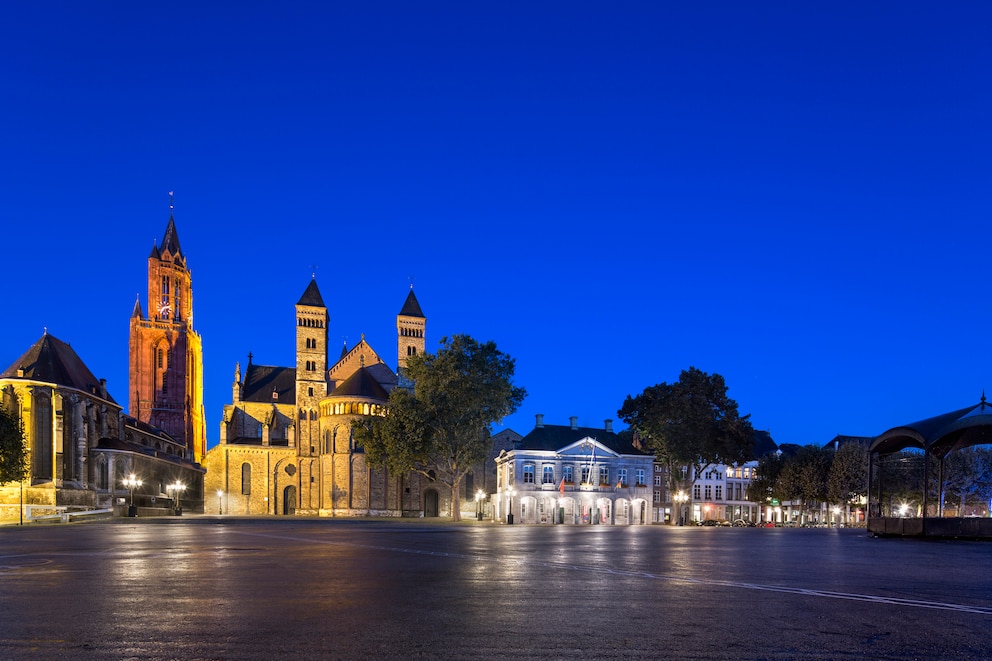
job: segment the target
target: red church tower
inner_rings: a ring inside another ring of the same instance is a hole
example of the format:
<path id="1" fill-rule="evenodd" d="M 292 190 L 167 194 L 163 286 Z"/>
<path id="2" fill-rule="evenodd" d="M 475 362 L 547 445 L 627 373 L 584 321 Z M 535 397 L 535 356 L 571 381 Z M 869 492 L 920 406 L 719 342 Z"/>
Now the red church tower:
<path id="1" fill-rule="evenodd" d="M 181 249 L 170 206 L 170 216 L 161 246 L 154 246 L 148 260 L 148 317 L 144 315 L 139 300 L 135 303 L 130 322 L 130 386 L 129 413 L 139 420 L 161 429 L 174 438 L 185 443 L 189 458 L 200 463 L 206 452 L 206 446 L 202 380 L 202 339 L 193 328 L 191 274 Z"/>

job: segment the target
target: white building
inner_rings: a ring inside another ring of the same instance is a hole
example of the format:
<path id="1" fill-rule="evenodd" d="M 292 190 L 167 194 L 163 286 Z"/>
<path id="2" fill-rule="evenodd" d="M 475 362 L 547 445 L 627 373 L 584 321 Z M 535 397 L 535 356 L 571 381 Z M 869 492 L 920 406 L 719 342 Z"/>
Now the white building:
<path id="1" fill-rule="evenodd" d="M 497 486 L 493 511 L 495 520 L 515 523 L 560 524 L 646 524 L 651 522 L 652 474 L 653 456 L 637 449 L 613 432 L 610 420 L 600 429 L 577 426 L 577 417 L 572 417 L 568 426 L 544 425 L 543 415 L 537 414 L 535 428 L 512 449 L 505 450 L 496 458 Z"/>

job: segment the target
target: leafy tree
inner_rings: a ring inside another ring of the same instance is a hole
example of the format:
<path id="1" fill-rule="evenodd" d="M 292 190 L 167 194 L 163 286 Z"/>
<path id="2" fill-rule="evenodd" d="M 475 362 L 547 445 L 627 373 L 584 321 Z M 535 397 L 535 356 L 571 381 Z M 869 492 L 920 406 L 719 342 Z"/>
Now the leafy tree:
<path id="1" fill-rule="evenodd" d="M 748 493 L 751 501 L 756 503 L 763 504 L 767 501 L 780 495 L 777 491 L 778 481 L 786 461 L 780 453 L 769 453 L 759 459 L 755 472 L 756 476 L 750 484 Z"/>
<path id="2" fill-rule="evenodd" d="M 690 474 L 681 470 L 683 466 L 693 468 L 697 478 L 709 467 L 719 464 L 731 465 L 744 463 L 753 457 L 754 433 L 748 415 L 739 416 L 737 402 L 727 396 L 727 385 L 720 374 L 707 374 L 693 366 L 681 373 L 678 381 L 672 384 L 664 383 L 649 387 L 635 397 L 628 396 L 617 415 L 625 422 L 636 429 L 647 445 L 668 468 L 670 491 L 686 490 Z"/>
<path id="3" fill-rule="evenodd" d="M 498 350 L 494 342 L 480 343 L 465 334 L 442 338 L 438 352 L 410 357 L 406 373 L 415 383 L 413 391 L 398 387 L 390 393 L 387 416 L 355 421 L 355 439 L 364 446 L 369 465 L 399 473 L 414 470 L 451 488 L 452 518 L 460 521 L 459 488 L 464 477 L 476 466 L 485 462 L 492 450 L 491 425 L 515 411 L 526 396 L 525 390 L 512 384 L 515 360 Z"/>
<path id="4" fill-rule="evenodd" d="M 798 501 L 804 520 L 807 507 L 813 503 L 827 500 L 827 479 L 834 452 L 814 445 L 808 445 L 800 448 L 795 455 L 787 459 L 777 482 L 777 489 L 785 500 Z"/>
<path id="5" fill-rule="evenodd" d="M 867 496 L 868 460 L 867 448 L 859 443 L 853 442 L 840 445 L 834 455 L 827 479 L 827 495 L 830 502 L 846 505 L 861 497 Z"/>
<path id="6" fill-rule="evenodd" d="M 963 516 L 969 496 L 973 501 L 980 499 L 987 503 L 987 496 L 992 486 L 992 475 L 988 472 L 992 464 L 992 454 L 988 447 L 976 446 L 955 451 L 947 455 L 944 460 L 943 471 L 943 494 L 949 493 L 955 495 L 959 501 L 959 516 Z"/>
<path id="7" fill-rule="evenodd" d="M 0 484 L 22 480 L 27 470 L 27 453 L 21 420 L 16 414 L 0 406 Z"/>

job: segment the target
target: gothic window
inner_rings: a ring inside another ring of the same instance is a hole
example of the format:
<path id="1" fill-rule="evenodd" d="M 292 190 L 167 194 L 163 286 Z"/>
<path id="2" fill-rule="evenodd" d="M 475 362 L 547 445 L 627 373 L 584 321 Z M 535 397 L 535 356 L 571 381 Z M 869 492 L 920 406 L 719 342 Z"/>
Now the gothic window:
<path id="1" fill-rule="evenodd" d="M 50 396 L 43 392 L 36 392 L 34 396 L 33 408 L 34 440 L 32 449 L 34 457 L 33 468 L 34 478 L 42 480 L 52 480 L 52 409 Z"/>
<path id="2" fill-rule="evenodd" d="M 242 468 L 242 478 L 241 493 L 244 495 L 251 495 L 251 465 L 248 463 L 243 463 Z"/>
<path id="3" fill-rule="evenodd" d="M 157 350 L 157 367 L 161 369 L 164 363 L 164 353 L 161 348 Z"/>
<path id="4" fill-rule="evenodd" d="M 101 456 L 97 469 L 97 488 L 100 489 L 105 490 L 109 488 L 109 469 L 107 461 L 105 457 Z"/>

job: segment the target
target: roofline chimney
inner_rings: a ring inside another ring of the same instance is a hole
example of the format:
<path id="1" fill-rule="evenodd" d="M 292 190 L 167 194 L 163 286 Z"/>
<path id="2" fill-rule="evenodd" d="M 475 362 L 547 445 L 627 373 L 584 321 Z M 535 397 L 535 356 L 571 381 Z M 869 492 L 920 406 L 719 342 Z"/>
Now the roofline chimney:
<path id="1" fill-rule="evenodd" d="M 612 419 L 606 419 L 604 422 L 604 427 L 607 432 L 613 432 L 612 423 Z"/>
<path id="2" fill-rule="evenodd" d="M 535 414 L 536 421 L 535 426 L 535 428 L 543 428 L 544 426 L 543 417 L 544 419 L 544 414 Z"/>
<path id="3" fill-rule="evenodd" d="M 578 422 L 578 416 L 570 416 L 570 428 L 575 431 L 578 427 L 577 420 Z"/>

